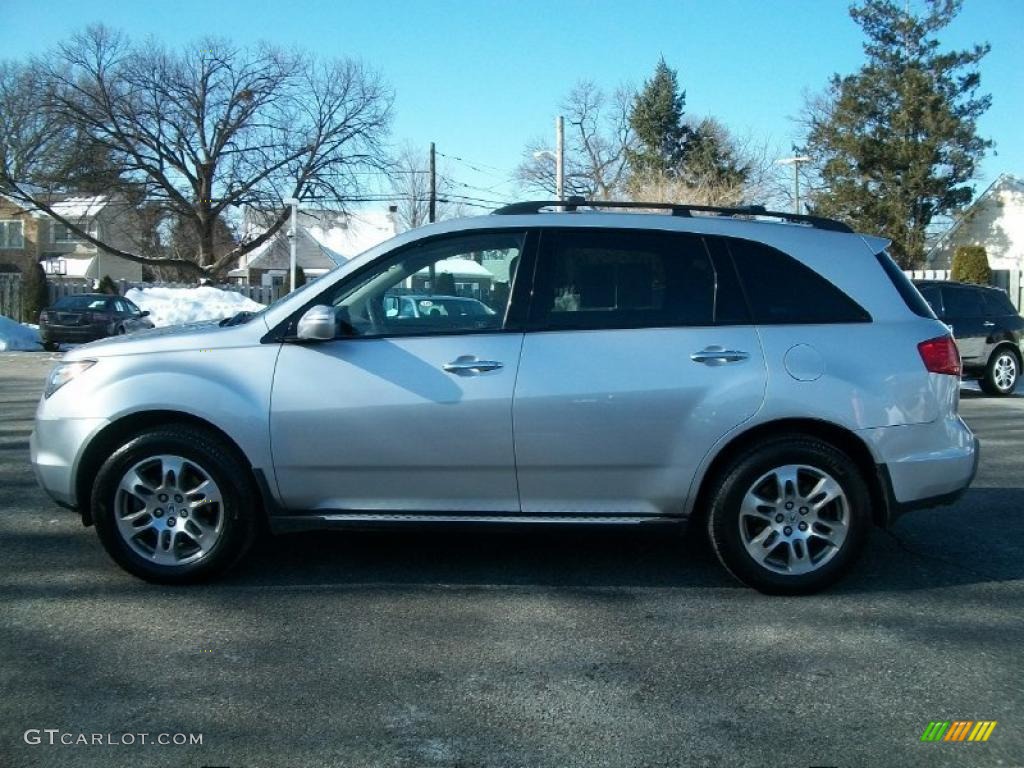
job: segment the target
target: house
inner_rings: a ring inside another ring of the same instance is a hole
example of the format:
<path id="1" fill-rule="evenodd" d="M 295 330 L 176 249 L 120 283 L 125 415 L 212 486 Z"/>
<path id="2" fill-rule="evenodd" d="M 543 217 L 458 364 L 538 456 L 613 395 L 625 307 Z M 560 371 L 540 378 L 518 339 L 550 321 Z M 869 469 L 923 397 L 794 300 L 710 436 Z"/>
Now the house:
<path id="1" fill-rule="evenodd" d="M 37 209 L 29 209 L 6 197 L 0 197 L 0 263 L 12 263 L 23 272 L 35 261 L 40 261 L 49 277 L 54 278 L 101 279 L 105 274 L 114 279 L 142 280 L 142 265 L 106 252 L 76 235 L 65 226 Z M 113 247 L 130 251 L 136 247 L 133 238 L 135 219 L 127 205 L 105 196 L 68 196 L 50 204 L 55 212 Z"/>
<path id="2" fill-rule="evenodd" d="M 0 195 L 0 272 L 4 266 L 13 266 L 20 272 L 24 273 L 31 264 L 39 259 L 39 238 L 40 218 L 12 199 Z"/>
<path id="3" fill-rule="evenodd" d="M 927 266 L 932 269 L 949 269 L 955 249 L 962 245 L 980 245 L 985 247 L 990 267 L 994 270 L 1024 270 L 1024 182 L 1008 174 L 1002 174 L 985 190 L 975 200 L 949 229 L 941 235 L 926 255 Z"/>
<path id="4" fill-rule="evenodd" d="M 370 211 L 346 212 L 300 209 L 297 217 L 296 262 L 309 280 L 318 277 L 343 264 L 353 257 L 394 236 L 397 232 L 393 211 L 384 212 Z M 235 282 L 268 286 L 288 284 L 290 269 L 290 244 L 287 223 L 273 238 L 240 258 L 238 267 L 229 272 L 229 278 Z M 243 238 L 252 239 L 262 233 L 277 214 L 248 209 L 243 224 Z"/>

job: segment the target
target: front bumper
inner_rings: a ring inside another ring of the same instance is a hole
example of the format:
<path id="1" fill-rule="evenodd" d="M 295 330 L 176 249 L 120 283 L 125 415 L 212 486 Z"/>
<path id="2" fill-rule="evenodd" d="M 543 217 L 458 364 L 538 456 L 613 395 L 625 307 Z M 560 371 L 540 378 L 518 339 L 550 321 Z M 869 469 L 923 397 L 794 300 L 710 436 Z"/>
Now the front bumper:
<path id="1" fill-rule="evenodd" d="M 38 483 L 51 498 L 63 507 L 78 508 L 81 501 L 77 497 L 75 482 L 78 466 L 85 448 L 91 438 L 108 423 L 106 419 L 90 418 L 36 419 L 35 428 L 30 437 L 30 449 L 31 463 Z"/>

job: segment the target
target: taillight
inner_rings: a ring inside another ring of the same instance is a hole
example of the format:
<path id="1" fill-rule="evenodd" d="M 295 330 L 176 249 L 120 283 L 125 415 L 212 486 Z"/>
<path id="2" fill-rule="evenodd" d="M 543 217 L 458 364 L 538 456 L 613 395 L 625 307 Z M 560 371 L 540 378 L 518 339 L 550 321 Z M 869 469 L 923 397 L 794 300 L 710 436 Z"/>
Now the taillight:
<path id="1" fill-rule="evenodd" d="M 928 371 L 933 373 L 959 376 L 961 372 L 960 354 L 954 340 L 951 336 L 947 335 L 924 341 L 918 344 L 918 349 L 925 366 Z"/>

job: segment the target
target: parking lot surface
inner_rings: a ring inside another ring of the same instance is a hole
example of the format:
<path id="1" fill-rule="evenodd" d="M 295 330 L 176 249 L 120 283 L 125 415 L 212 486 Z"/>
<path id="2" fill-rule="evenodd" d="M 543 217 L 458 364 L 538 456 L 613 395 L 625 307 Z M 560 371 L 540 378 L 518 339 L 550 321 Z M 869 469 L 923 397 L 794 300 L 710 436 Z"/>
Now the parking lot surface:
<path id="1" fill-rule="evenodd" d="M 806 598 L 769 598 L 742 587 L 723 572 L 699 539 L 636 531 L 483 533 L 411 532 L 292 536 L 263 547 L 220 583 L 183 589 L 146 585 L 117 569 L 76 516 L 54 506 L 37 487 L 27 460 L 34 408 L 53 355 L 25 353 L 0 355 L 0 766 L 826 766 L 1022 766 L 1024 754 L 1024 398 L 989 399 L 965 388 L 961 412 L 982 440 L 979 478 L 958 505 L 906 515 L 890 532 L 876 531 L 853 576 L 828 593 Z M 79 734 L 202 734 L 202 745 L 27 744 L 23 734 L 32 728 Z M 987 743 L 921 743 L 921 733 L 934 720 L 998 720 Z"/>

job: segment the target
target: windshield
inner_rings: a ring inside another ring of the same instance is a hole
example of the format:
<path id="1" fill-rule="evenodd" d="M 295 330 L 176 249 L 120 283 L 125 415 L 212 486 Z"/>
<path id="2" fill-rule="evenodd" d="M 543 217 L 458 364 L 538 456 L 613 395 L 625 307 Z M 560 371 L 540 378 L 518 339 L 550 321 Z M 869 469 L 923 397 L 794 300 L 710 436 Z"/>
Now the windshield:
<path id="1" fill-rule="evenodd" d="M 105 297 L 99 297 L 92 295 L 76 295 L 72 296 L 66 296 L 60 299 L 53 305 L 53 309 L 60 310 L 101 310 L 105 308 L 109 300 Z"/>

